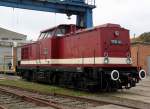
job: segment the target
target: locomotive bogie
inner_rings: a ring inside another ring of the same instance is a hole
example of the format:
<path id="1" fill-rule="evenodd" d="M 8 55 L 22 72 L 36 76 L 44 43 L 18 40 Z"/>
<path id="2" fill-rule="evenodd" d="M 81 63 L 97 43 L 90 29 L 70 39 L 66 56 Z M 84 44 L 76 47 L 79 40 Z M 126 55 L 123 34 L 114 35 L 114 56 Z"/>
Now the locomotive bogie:
<path id="1" fill-rule="evenodd" d="M 83 68 L 79 70 L 78 68 L 71 68 L 69 69 L 64 67 L 58 68 L 42 68 L 38 67 L 40 68 L 34 68 L 26 70 L 25 68 L 18 69 L 18 72 L 21 72 L 22 77 L 30 81 L 35 81 L 49 84 L 63 86 L 70 88 L 80 89 L 85 90 L 96 91 L 100 91 L 104 90 L 106 91 L 116 89 L 129 88 L 134 87 L 139 80 L 139 75 L 136 68 L 116 68 L 114 71 L 114 68 L 92 68 L 94 67 L 88 68 Z"/>

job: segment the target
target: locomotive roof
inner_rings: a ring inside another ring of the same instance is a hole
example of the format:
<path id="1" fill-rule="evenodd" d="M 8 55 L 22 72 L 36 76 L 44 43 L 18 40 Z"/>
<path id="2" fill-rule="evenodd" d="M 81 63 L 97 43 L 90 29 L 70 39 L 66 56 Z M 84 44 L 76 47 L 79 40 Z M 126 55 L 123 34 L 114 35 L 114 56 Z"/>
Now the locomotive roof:
<path id="1" fill-rule="evenodd" d="M 105 27 L 103 28 L 107 27 L 109 28 L 110 27 L 116 28 L 120 28 L 122 27 L 118 24 L 117 24 L 108 23 L 104 24 L 97 26 L 87 29 L 84 30 L 89 30 L 98 28 L 102 28 Z"/>
<path id="2" fill-rule="evenodd" d="M 123 28 L 118 24 L 107 23 L 102 25 L 101 25 L 90 28 L 79 30 L 75 33 L 87 32 L 86 31 L 97 29 L 100 28 Z"/>
<path id="3" fill-rule="evenodd" d="M 55 26 L 51 28 L 49 28 L 45 30 L 41 31 L 41 33 L 44 32 L 48 32 L 46 31 L 52 30 L 60 26 L 67 26 L 76 25 L 74 24 L 61 24 L 56 26 Z"/>
<path id="4" fill-rule="evenodd" d="M 86 32 L 87 31 L 96 29 L 101 28 L 122 28 L 119 24 L 107 23 L 105 24 L 104 24 L 90 28 L 85 29 L 81 27 L 81 29 L 77 30 L 76 33 Z M 75 24 L 62 24 L 58 25 L 54 27 L 41 31 L 41 33 L 46 32 L 50 30 L 56 29 L 57 27 L 62 26 L 69 26 L 73 25 L 76 26 Z M 78 27 L 79 26 L 77 26 L 77 27 Z"/>

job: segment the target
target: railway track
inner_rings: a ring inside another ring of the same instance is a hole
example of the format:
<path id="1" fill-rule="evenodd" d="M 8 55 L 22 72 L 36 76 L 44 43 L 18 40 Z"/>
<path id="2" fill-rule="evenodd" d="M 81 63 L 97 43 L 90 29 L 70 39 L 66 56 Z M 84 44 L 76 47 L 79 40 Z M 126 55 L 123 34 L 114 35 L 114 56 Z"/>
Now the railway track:
<path id="1" fill-rule="evenodd" d="M 0 90 L 0 109 L 28 109 L 26 108 L 31 109 L 35 109 L 44 108 L 45 106 L 45 109 L 48 105 L 44 103 L 39 101 L 39 100 L 34 99 L 34 100 L 28 97 L 16 95 L 17 94 L 10 93 L 6 91 L 2 90 Z"/>
<path id="2" fill-rule="evenodd" d="M 101 106 L 108 105 L 108 103 L 102 102 L 97 102 L 80 99 L 80 100 L 76 98 L 77 99 L 70 97 L 72 96 L 68 97 L 64 96 L 60 96 L 53 94 L 55 95 L 47 95 L 31 92 L 19 89 L 16 89 L 8 87 L 0 86 L 0 90 L 6 93 L 16 94 L 23 97 L 30 97 L 30 99 L 32 98 L 33 100 L 37 100 L 41 102 L 41 101 L 56 109 L 86 109 L 90 107 L 90 108 L 92 107 Z"/>
<path id="3" fill-rule="evenodd" d="M 8 93 L 13 93 L 17 94 L 16 93 L 22 96 L 27 96 L 33 99 L 38 100 L 41 102 L 41 100 L 44 104 L 45 103 L 50 106 L 56 109 L 94 109 L 106 107 L 106 108 L 110 106 L 110 107 L 117 106 L 113 108 L 109 108 L 109 109 L 113 109 L 117 107 L 121 107 L 118 109 L 141 109 L 133 106 L 122 104 L 121 104 L 114 102 L 115 103 L 103 100 L 99 100 L 91 99 L 83 97 L 76 97 L 67 95 L 57 94 L 43 94 L 35 92 L 24 90 L 20 88 L 4 86 L 0 86 L 0 90 L 4 91 Z"/>

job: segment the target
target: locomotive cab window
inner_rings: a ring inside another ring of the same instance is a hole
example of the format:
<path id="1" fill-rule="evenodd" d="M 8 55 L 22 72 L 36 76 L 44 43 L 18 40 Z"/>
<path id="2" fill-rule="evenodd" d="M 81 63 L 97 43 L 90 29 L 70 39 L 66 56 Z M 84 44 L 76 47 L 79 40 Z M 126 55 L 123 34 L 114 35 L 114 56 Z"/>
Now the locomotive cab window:
<path id="1" fill-rule="evenodd" d="M 50 30 L 52 31 L 43 32 L 40 34 L 39 39 L 39 40 L 44 39 L 51 37 L 52 37 L 54 32 L 53 31 L 55 30 Z"/>
<path id="2" fill-rule="evenodd" d="M 45 37 L 45 33 L 41 33 L 39 37 L 39 39 L 43 39 Z"/>
<path id="3" fill-rule="evenodd" d="M 60 37 L 65 35 L 66 31 L 65 28 L 58 28 L 56 32 L 56 36 Z"/>
<path id="4" fill-rule="evenodd" d="M 45 39 L 51 37 L 53 32 L 51 31 L 47 32 L 46 31 L 44 38 Z"/>
<path id="5" fill-rule="evenodd" d="M 70 33 L 69 30 L 70 32 L 70 27 L 66 25 L 61 25 L 63 26 L 59 26 L 56 30 L 55 36 L 61 37 L 66 35 L 66 34 Z"/>

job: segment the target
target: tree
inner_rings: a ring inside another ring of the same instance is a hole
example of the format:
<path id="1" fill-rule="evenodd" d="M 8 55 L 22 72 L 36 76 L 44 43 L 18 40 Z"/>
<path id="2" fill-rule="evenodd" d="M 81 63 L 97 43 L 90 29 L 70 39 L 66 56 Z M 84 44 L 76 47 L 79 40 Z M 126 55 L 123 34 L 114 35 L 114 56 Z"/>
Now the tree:
<path id="1" fill-rule="evenodd" d="M 136 38 L 134 38 L 132 40 L 132 42 L 150 42 L 150 32 L 146 32 L 142 34 L 138 37 Z"/>

